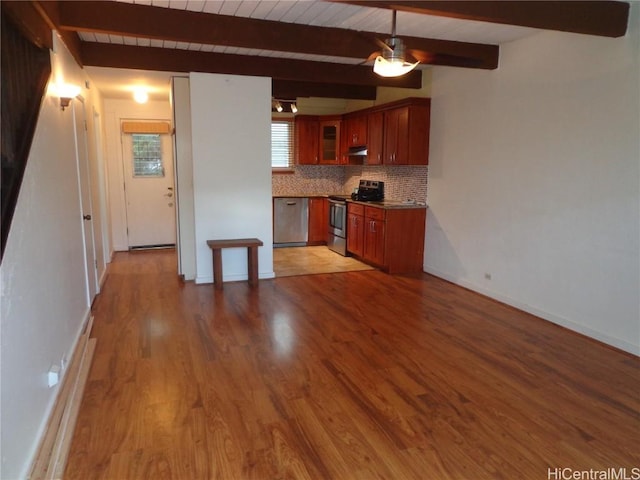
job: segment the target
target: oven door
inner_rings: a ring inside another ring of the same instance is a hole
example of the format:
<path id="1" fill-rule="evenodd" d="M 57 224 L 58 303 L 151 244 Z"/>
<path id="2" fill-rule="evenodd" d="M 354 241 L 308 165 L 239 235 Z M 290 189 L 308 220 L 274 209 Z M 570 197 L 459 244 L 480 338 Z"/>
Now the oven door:
<path id="1" fill-rule="evenodd" d="M 347 210 L 346 202 L 330 199 L 328 200 L 329 210 L 329 219 L 328 232 L 338 237 L 346 238 L 346 232 Z"/>

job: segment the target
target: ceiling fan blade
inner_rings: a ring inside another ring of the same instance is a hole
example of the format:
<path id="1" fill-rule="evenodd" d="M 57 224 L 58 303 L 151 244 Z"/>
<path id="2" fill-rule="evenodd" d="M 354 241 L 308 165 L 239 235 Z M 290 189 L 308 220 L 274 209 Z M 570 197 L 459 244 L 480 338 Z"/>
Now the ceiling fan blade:
<path id="1" fill-rule="evenodd" d="M 364 63 L 375 60 L 381 53 L 380 51 L 375 51 L 368 56 Z"/>
<path id="2" fill-rule="evenodd" d="M 378 50 L 373 52 L 369 55 L 365 61 L 366 62 L 372 61 L 383 54 L 384 50 L 386 50 L 390 52 L 393 52 L 393 48 L 384 41 L 378 38 L 374 38 L 375 42 L 381 47 L 383 51 L 382 52 Z"/>
<path id="3" fill-rule="evenodd" d="M 431 53 L 420 50 L 410 49 L 406 49 L 406 53 L 421 63 L 430 63 L 435 60 L 436 54 Z"/>
<path id="4" fill-rule="evenodd" d="M 384 50 L 394 51 L 393 50 L 393 48 L 385 41 L 381 40 L 378 38 L 375 39 L 375 40 L 378 45 Z"/>
<path id="5" fill-rule="evenodd" d="M 477 67 L 478 63 L 478 60 L 454 55 L 437 53 L 428 52 L 420 50 L 408 49 L 407 51 L 412 56 L 423 64 L 440 65 L 453 65 L 472 68 Z"/>

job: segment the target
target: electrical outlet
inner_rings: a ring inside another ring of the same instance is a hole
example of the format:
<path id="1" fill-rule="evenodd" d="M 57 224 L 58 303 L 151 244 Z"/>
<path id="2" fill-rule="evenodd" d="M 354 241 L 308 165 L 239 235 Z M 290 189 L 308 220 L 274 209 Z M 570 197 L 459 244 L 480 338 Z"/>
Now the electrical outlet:
<path id="1" fill-rule="evenodd" d="M 47 374 L 47 378 L 48 386 L 51 387 L 57 385 L 60 379 L 60 366 L 56 365 L 52 365 L 49 370 Z"/>

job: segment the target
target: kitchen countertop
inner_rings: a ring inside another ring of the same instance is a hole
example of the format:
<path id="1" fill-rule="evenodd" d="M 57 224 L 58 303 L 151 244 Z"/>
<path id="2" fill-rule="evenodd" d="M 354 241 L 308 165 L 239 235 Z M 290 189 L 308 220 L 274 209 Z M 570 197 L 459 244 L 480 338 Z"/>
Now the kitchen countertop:
<path id="1" fill-rule="evenodd" d="M 393 200 L 389 199 L 379 202 L 365 202 L 354 200 L 347 198 L 346 202 L 386 209 L 424 209 L 428 208 L 426 204 L 414 202 L 410 203 L 407 201 Z M 319 198 L 317 197 L 326 198 L 331 195 L 320 195 L 298 194 L 294 194 L 290 195 L 274 195 L 273 198 Z M 343 196 L 345 194 L 338 194 Z"/>
<path id="2" fill-rule="evenodd" d="M 347 202 L 352 203 L 386 209 L 426 209 L 427 205 L 423 203 L 422 204 L 414 202 L 407 202 L 395 200 L 386 200 L 379 202 L 364 202 L 352 200 L 347 200 Z"/>

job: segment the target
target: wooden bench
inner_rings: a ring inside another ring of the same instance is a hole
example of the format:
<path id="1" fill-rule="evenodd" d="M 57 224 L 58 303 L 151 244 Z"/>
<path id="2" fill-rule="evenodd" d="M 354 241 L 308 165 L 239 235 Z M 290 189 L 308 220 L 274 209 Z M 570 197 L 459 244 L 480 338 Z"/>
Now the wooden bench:
<path id="1" fill-rule="evenodd" d="M 223 276 L 222 257 L 221 250 L 225 248 L 241 248 L 246 247 L 248 250 L 248 280 L 250 285 L 255 286 L 258 282 L 258 247 L 263 246 L 263 242 L 256 238 L 246 238 L 244 239 L 235 239 L 207 240 L 207 245 L 211 248 L 212 253 L 214 280 L 214 287 L 219 290 L 223 289 Z"/>

